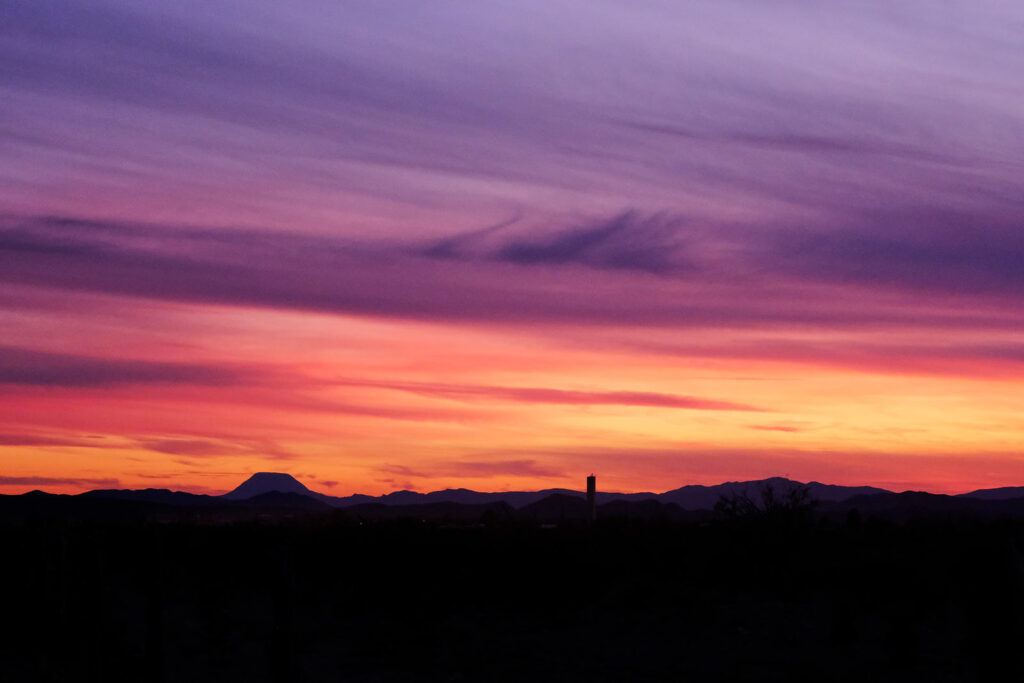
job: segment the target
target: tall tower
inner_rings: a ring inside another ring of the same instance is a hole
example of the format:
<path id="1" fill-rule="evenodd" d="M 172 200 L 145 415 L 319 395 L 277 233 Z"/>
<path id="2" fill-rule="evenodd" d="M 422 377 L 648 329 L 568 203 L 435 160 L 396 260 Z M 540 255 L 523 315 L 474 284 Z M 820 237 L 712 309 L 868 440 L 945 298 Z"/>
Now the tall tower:
<path id="1" fill-rule="evenodd" d="M 591 474 L 587 478 L 587 499 L 589 519 L 592 521 L 596 519 L 596 479 L 595 475 Z"/>

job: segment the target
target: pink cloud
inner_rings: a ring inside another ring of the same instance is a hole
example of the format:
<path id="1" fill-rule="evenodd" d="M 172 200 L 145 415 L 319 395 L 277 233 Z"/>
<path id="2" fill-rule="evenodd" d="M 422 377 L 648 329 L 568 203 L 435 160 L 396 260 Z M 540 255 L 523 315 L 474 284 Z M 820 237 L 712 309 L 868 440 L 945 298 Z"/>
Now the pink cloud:
<path id="1" fill-rule="evenodd" d="M 0 486 L 71 486 L 81 488 L 116 488 L 120 486 L 120 479 L 108 477 L 102 478 L 62 477 L 34 476 L 10 476 L 0 475 Z"/>

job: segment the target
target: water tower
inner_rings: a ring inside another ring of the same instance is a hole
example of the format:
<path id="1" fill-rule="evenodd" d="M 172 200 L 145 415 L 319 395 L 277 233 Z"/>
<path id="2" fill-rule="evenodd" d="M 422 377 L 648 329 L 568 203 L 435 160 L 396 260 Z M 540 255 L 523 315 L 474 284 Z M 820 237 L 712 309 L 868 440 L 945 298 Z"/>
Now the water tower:
<path id="1" fill-rule="evenodd" d="M 596 520 L 596 478 L 594 474 L 590 474 L 587 478 L 587 497 L 588 513 L 590 521 Z"/>

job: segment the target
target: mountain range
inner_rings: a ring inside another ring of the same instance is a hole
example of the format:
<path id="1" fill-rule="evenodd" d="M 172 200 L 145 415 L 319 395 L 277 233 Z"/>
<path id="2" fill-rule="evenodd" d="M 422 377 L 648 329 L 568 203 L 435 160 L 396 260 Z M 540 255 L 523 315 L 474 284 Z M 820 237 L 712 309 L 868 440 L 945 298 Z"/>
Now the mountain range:
<path id="1" fill-rule="evenodd" d="M 485 505 L 502 502 L 514 509 L 520 509 L 554 496 L 584 497 L 584 493 L 565 488 L 555 488 L 530 491 L 481 492 L 462 488 L 441 490 L 425 493 L 403 490 L 377 496 L 358 494 L 341 497 L 332 496 L 311 490 L 290 474 L 269 472 L 260 472 L 253 475 L 233 490 L 220 496 L 211 496 L 164 489 L 144 489 L 140 490 L 108 489 L 90 491 L 79 495 L 91 498 L 117 499 L 180 506 L 211 504 L 226 501 L 239 502 L 250 501 L 269 494 L 289 494 L 292 500 L 301 496 L 333 508 L 347 508 L 372 504 L 393 507 L 446 503 L 465 505 Z M 907 496 L 912 493 L 930 500 L 957 499 L 972 499 L 980 501 L 1005 501 L 1024 498 L 1024 487 L 1009 487 L 978 490 L 954 496 L 913 492 L 895 493 L 885 489 L 867 486 L 854 487 L 825 484 L 814 482 L 804 483 L 781 477 L 710 485 L 688 485 L 661 493 L 646 492 L 634 493 L 597 492 L 597 504 L 602 505 L 617 501 L 635 502 L 650 501 L 678 506 L 681 510 L 711 510 L 723 496 L 757 495 L 767 486 L 780 495 L 796 488 L 806 488 L 810 498 L 822 504 L 841 503 L 852 500 L 864 501 L 882 496 L 875 503 L 893 496 Z"/>

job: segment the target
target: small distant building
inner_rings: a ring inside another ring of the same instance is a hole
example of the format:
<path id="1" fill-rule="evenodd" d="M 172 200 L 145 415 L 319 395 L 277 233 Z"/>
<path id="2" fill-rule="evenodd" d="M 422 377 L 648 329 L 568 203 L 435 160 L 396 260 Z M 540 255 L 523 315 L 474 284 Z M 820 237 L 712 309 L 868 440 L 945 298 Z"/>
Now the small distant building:
<path id="1" fill-rule="evenodd" d="M 588 517 L 590 521 L 596 520 L 596 478 L 594 474 L 590 474 L 587 478 L 587 493 Z"/>

